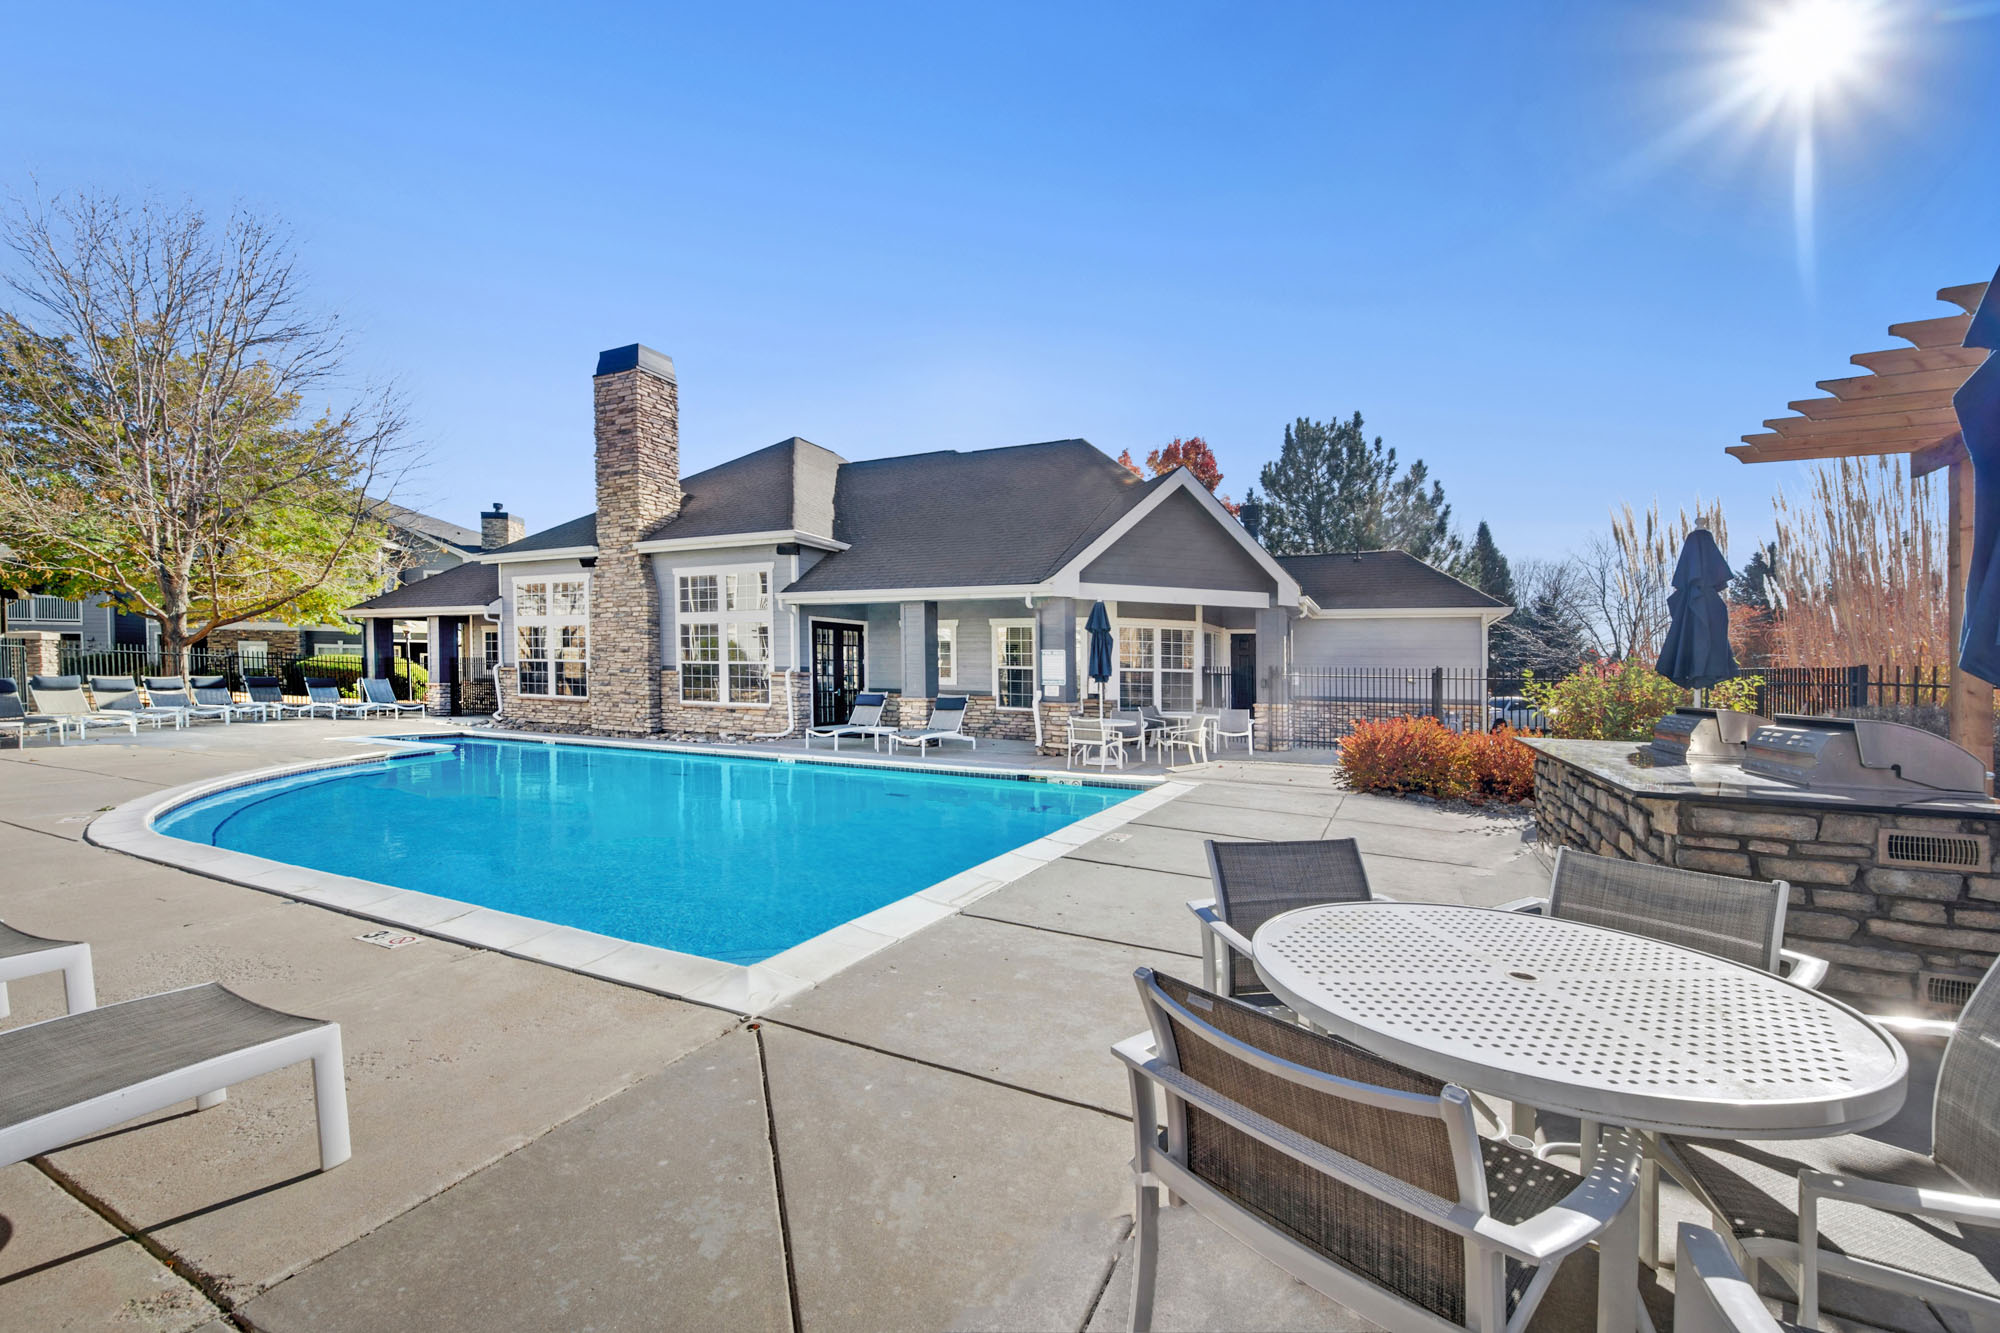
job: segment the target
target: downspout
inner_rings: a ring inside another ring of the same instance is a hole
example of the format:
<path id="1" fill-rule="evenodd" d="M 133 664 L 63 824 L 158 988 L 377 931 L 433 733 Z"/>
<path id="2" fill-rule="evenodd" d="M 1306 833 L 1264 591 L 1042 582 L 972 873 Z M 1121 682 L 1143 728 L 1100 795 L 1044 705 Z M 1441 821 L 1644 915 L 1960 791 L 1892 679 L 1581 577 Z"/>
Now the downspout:
<path id="1" fill-rule="evenodd" d="M 1037 615 L 1035 619 L 1035 655 L 1033 659 L 1034 696 L 1032 702 L 1032 711 L 1036 751 L 1038 755 L 1044 744 L 1041 708 L 1040 652 L 1039 620 Z M 1036 610 L 1033 594 L 1026 594 L 1023 602 L 1032 613 Z"/>
<path id="2" fill-rule="evenodd" d="M 496 702 L 495 710 L 489 721 L 489 725 L 501 723 L 504 719 L 505 700 L 500 685 L 499 663 L 496 662 L 492 680 L 494 686 Z M 489 612 L 481 612 L 481 619 L 492 623 L 498 626 L 504 623 L 501 617 Z M 503 636 L 501 644 L 502 652 L 504 658 L 505 641 Z"/>
<path id="3" fill-rule="evenodd" d="M 774 732 L 761 732 L 751 733 L 751 739 L 769 738 L 774 739 L 790 736 L 796 725 L 795 697 L 792 688 L 792 680 L 794 668 L 783 668 L 784 688 L 787 707 L 787 725 L 783 730 Z"/>

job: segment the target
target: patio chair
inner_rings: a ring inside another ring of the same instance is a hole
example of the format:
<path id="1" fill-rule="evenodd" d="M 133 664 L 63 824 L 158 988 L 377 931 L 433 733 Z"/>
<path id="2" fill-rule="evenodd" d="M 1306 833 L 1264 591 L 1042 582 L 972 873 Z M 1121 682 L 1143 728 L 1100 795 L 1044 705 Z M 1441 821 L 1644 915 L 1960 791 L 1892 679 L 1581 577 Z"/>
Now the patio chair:
<path id="1" fill-rule="evenodd" d="M 57 971 L 63 974 L 66 1009 L 68 1013 L 79 1013 L 95 1008 L 94 978 L 89 945 L 81 943 L 34 936 L 0 923 L 0 1017 L 7 1017 L 11 1012 L 6 983 L 27 977 Z"/>
<path id="2" fill-rule="evenodd" d="M 339 1025 L 295 1016 L 257 1005 L 213 982 L 96 1008 L 0 1033 L 0 1166 L 10 1165 L 192 1098 L 198 1111 L 222 1103 L 229 1085 L 308 1060 L 313 1064 L 321 1170 L 327 1170 L 349 1159 L 350 1149 Z"/>
<path id="3" fill-rule="evenodd" d="M 422 702 L 397 700 L 392 682 L 382 678 L 363 678 L 359 683 L 364 701 L 373 708 L 390 715 L 398 715 L 412 712 L 421 714 L 425 711 Z"/>
<path id="4" fill-rule="evenodd" d="M 87 739 L 89 727 L 93 725 L 125 728 L 136 737 L 138 720 L 135 714 L 125 711 L 103 712 L 94 707 L 85 694 L 79 676 L 34 676 L 29 679 L 29 691 L 39 715 L 57 717 L 76 729 L 79 735 Z"/>
<path id="5" fill-rule="evenodd" d="M 1066 768 L 1075 766 L 1079 760 L 1086 765 L 1094 763 L 1102 770 L 1115 765 L 1124 768 L 1126 747 L 1135 743 L 1135 738 L 1113 719 L 1075 717 L 1067 721 Z"/>
<path id="6" fill-rule="evenodd" d="M 163 723 L 170 723 L 178 729 L 184 729 L 187 724 L 186 712 L 178 709 L 147 704 L 142 697 L 137 684 L 130 676 L 89 676 L 90 693 L 97 710 L 105 712 L 130 711 L 142 722 L 149 722 L 157 731 Z"/>
<path id="7" fill-rule="evenodd" d="M 0 731 L 13 731 L 18 745 L 24 748 L 26 736 L 30 731 L 55 732 L 59 745 L 65 743 L 66 720 L 58 715 L 26 712 L 16 680 L 8 677 L 0 677 Z"/>
<path id="8" fill-rule="evenodd" d="M 304 677 L 304 682 L 309 702 L 298 707 L 303 716 L 314 716 L 323 710 L 329 716 L 337 720 L 344 717 L 365 718 L 377 710 L 364 701 L 342 699 L 336 680 L 323 677 Z"/>
<path id="9" fill-rule="evenodd" d="M 1714 1223 L 1755 1284 L 1765 1264 L 1795 1273 L 1800 1324 L 1816 1328 L 1823 1304 L 1831 1314 L 1881 1324 L 1886 1316 L 1878 1305 L 1849 1309 L 1853 1291 L 1845 1286 L 1822 1289 L 1822 1274 L 1970 1314 L 1973 1328 L 2000 1327 L 2000 1104 L 2000 968 L 1989 968 L 1956 1023 L 1892 1019 L 1904 1036 L 1949 1035 L 1935 1085 L 1931 1152 L 1926 1155 L 1858 1134 L 1829 1138 L 1741 1143 L 1668 1137 L 1659 1140 L 1660 1159 L 1712 1214 Z M 1915 1305 L 1890 1326 L 1929 1325 L 1931 1313 Z"/>
<path id="10" fill-rule="evenodd" d="M 1144 709 L 1137 707 L 1120 707 L 1114 710 L 1115 716 L 1135 727 L 1141 758 L 1143 759 L 1148 748 L 1154 745 L 1167 726 L 1163 718 L 1156 720 L 1149 719 Z"/>
<path id="11" fill-rule="evenodd" d="M 282 720 L 289 713 L 295 716 L 306 716 L 307 705 L 288 702 L 284 697 L 282 677 L 269 675 L 245 675 L 244 680 L 246 693 L 252 703 L 262 704 L 273 715 Z"/>
<path id="12" fill-rule="evenodd" d="M 1214 723 L 1214 733 L 1217 752 L 1222 753 L 1232 741 L 1241 741 L 1247 754 L 1254 750 L 1253 735 L 1254 721 L 1250 709 L 1231 709 L 1219 710 Z"/>
<path id="13" fill-rule="evenodd" d="M 170 676 L 146 676 L 144 680 L 147 695 L 154 707 L 178 709 L 190 722 L 200 719 L 217 719 L 227 724 L 234 720 L 235 712 L 233 705 L 214 705 L 198 702 L 182 678 Z"/>
<path id="14" fill-rule="evenodd" d="M 1557 850 L 1549 897 L 1515 900 L 1500 909 L 1549 915 L 1555 918 L 1637 934 L 1775 973 L 1804 988 L 1817 988 L 1829 969 L 1825 960 L 1783 948 L 1784 920 L 1789 899 L 1788 882 L 1751 880 L 1595 855 L 1564 847 Z"/>
<path id="15" fill-rule="evenodd" d="M 1578 1175 L 1501 1142 L 1481 1139 L 1466 1090 L 1143 967 L 1134 974 L 1149 1029 L 1112 1047 L 1128 1071 L 1134 1123 L 1133 1330 L 1149 1329 L 1157 1271 L 1159 1190 L 1166 1192 L 1293 1277 L 1383 1327 L 1400 1330 L 1462 1328 L 1507 1333 L 1526 1327 L 1564 1259 L 1616 1225 L 1635 1197 L 1636 1135 L 1608 1129 L 1590 1173 Z M 1165 1133 L 1157 1123 L 1156 1089 L 1165 1099 Z"/>
<path id="16" fill-rule="evenodd" d="M 1163 763 L 1171 765 L 1174 761 L 1171 756 L 1176 750 L 1186 750 L 1188 763 L 1206 762 L 1208 756 L 1207 745 L 1208 726 L 1205 719 L 1195 716 L 1184 721 L 1171 724 L 1160 736 L 1157 742 Z"/>
<path id="17" fill-rule="evenodd" d="M 889 737 L 892 751 L 902 746 L 912 746 L 923 752 L 946 741 L 963 741 L 976 750 L 977 739 L 963 731 L 970 699 L 963 696 L 943 696 L 936 699 L 927 726 L 921 730 L 892 732 Z"/>
<path id="18" fill-rule="evenodd" d="M 837 753 L 840 739 L 854 737 L 872 740 L 879 752 L 882 738 L 894 734 L 894 728 L 882 725 L 881 717 L 887 703 L 887 694 L 879 692 L 857 693 L 846 722 L 827 726 L 809 727 L 804 734 L 804 746 L 809 750 L 814 739 L 829 739 Z"/>
<path id="19" fill-rule="evenodd" d="M 1205 987 L 1258 1005 L 1279 1006 L 1251 962 L 1251 938 L 1268 919 L 1293 909 L 1329 903 L 1370 901 L 1373 897 L 1356 840 L 1352 838 L 1278 842 L 1205 842 L 1215 896 L 1186 903 L 1200 923 Z"/>
<path id="20" fill-rule="evenodd" d="M 1683 1222 L 1678 1228 L 1673 1333 L 1806 1333 L 1799 1325 L 1782 1323 L 1773 1317 L 1744 1275 L 1722 1238 L 1706 1228 Z"/>
<path id="21" fill-rule="evenodd" d="M 228 709 L 226 720 L 242 717 L 268 720 L 272 711 L 262 703 L 237 701 L 224 676 L 190 677 L 189 686 L 195 700 L 206 707 Z"/>

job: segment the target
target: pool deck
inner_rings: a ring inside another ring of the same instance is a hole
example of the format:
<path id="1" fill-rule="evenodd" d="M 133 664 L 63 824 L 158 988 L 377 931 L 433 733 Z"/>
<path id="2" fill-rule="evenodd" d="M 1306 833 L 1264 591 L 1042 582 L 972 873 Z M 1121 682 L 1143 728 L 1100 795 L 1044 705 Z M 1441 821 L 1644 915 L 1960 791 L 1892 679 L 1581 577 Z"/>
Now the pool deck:
<path id="1" fill-rule="evenodd" d="M 752 1019 L 437 937 L 393 952 L 354 940 L 370 922 L 88 845 L 81 834 L 95 814 L 147 793 L 248 769 L 350 753 L 337 738 L 446 728 L 297 720 L 0 749 L 0 917 L 24 931 L 90 941 L 102 1002 L 218 979 L 265 1004 L 342 1023 L 355 1147 L 349 1164 L 317 1174 L 307 1070 L 295 1068 L 233 1088 L 220 1108 L 159 1115 L 0 1172 L 0 1328 L 211 1330 L 787 1329 L 1122 1328 L 1131 1204 L 1126 1080 L 1107 1048 L 1141 1026 L 1130 973 L 1143 964 L 1198 978 L 1195 933 L 1183 901 L 1207 893 L 1203 839 L 1357 838 L 1378 891 L 1403 898 L 1487 905 L 1541 891 L 1547 875 L 1518 815 L 1486 818 L 1336 790 L 1324 764 L 1226 761 L 1176 773 L 1191 789 Z M 1367 1328 L 1183 1209 L 1166 1213 L 1157 1328 Z M 1536 1327 L 1584 1327 L 1593 1289 L 1588 1254 L 1566 1265 Z M 57 977 L 13 983 L 11 1026 L 60 1012 Z"/>

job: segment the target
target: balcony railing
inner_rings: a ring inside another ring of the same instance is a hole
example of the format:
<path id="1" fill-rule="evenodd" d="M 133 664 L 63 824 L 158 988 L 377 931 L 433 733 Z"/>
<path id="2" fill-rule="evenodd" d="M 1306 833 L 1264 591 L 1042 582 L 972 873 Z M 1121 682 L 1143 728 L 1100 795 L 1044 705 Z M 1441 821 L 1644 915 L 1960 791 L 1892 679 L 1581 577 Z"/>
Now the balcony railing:
<path id="1" fill-rule="evenodd" d="M 83 605 L 81 601 L 38 595 L 12 599 L 7 602 L 7 615 L 10 622 L 17 620 L 47 623 L 81 624 Z"/>

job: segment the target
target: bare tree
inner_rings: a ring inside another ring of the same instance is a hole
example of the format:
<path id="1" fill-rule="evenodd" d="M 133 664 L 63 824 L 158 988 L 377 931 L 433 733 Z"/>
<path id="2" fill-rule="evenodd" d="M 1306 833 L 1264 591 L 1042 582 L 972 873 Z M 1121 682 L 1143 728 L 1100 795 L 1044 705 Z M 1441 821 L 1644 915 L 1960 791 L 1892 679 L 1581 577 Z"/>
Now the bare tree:
<path id="1" fill-rule="evenodd" d="M 5 279 L 16 300 L 0 314 L 0 540 L 31 573 L 92 581 L 156 621 L 170 658 L 227 624 L 272 615 L 326 621 L 380 584 L 384 533 L 370 496 L 387 497 L 407 466 L 404 416 L 387 392 L 349 392 L 342 378 L 344 346 L 335 319 L 309 309 L 291 246 L 273 225 L 240 210 L 218 226 L 192 207 L 126 206 L 114 197 L 74 196 L 23 206 L 0 229 L 13 260 Z"/>

